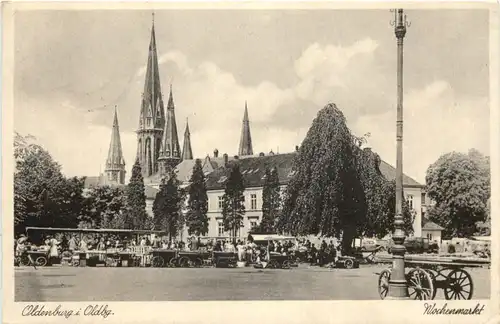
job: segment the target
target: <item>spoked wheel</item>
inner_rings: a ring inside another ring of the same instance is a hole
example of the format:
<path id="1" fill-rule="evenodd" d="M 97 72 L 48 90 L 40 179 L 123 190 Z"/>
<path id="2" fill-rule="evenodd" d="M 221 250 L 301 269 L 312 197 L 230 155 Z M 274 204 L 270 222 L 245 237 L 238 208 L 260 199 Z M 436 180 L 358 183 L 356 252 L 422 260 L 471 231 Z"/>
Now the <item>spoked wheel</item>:
<path id="1" fill-rule="evenodd" d="M 352 269 L 354 266 L 354 261 L 351 259 L 346 259 L 344 262 L 344 267 L 347 269 Z"/>
<path id="2" fill-rule="evenodd" d="M 42 267 L 46 265 L 48 260 L 47 259 L 47 258 L 43 256 L 40 256 L 36 258 L 35 262 L 36 266 Z"/>
<path id="3" fill-rule="evenodd" d="M 193 266 L 197 268 L 199 268 L 203 266 L 203 260 L 200 258 L 196 258 L 193 263 Z"/>
<path id="4" fill-rule="evenodd" d="M 407 277 L 407 282 L 409 294 L 410 299 L 421 300 L 431 300 L 434 295 L 434 286 L 432 278 L 426 270 L 416 268 L 410 271 Z"/>
<path id="5" fill-rule="evenodd" d="M 437 278 L 439 275 L 439 273 L 437 271 L 429 269 L 427 271 L 429 274 L 432 280 L 433 286 L 434 287 L 432 297 L 432 299 L 433 301 L 437 293 L 437 288 L 436 286 Z"/>
<path id="6" fill-rule="evenodd" d="M 171 258 L 168 264 L 169 267 L 177 267 L 178 263 L 178 259 L 174 257 L 172 258 Z"/>
<path id="7" fill-rule="evenodd" d="M 281 266 L 282 269 L 290 269 L 291 267 L 291 261 L 289 260 L 284 260 Z"/>
<path id="8" fill-rule="evenodd" d="M 164 257 L 158 256 L 154 256 L 151 261 L 152 266 L 155 267 L 163 267 L 165 262 L 163 258 Z"/>
<path id="9" fill-rule="evenodd" d="M 279 264 L 277 260 L 271 260 L 268 265 L 267 268 L 270 268 L 275 269 L 279 268 Z"/>
<path id="10" fill-rule="evenodd" d="M 446 278 L 446 287 L 444 288 L 444 292 L 446 300 L 452 300 L 450 299 L 461 300 L 471 300 L 473 293 L 473 284 L 472 279 L 469 273 L 464 270 L 460 269 L 455 269 L 448 274 Z"/>
<path id="11" fill-rule="evenodd" d="M 182 257 L 180 258 L 178 263 L 179 267 L 189 267 L 190 261 L 189 259 L 185 257 Z"/>
<path id="12" fill-rule="evenodd" d="M 30 261 L 28 256 L 26 255 L 24 255 L 19 258 L 19 265 L 22 266 L 28 266 L 30 265 Z"/>
<path id="13" fill-rule="evenodd" d="M 387 269 L 385 269 L 380 273 L 378 281 L 378 289 L 379 295 L 382 300 L 385 299 L 388 293 L 389 289 L 389 282 L 391 274 L 391 270 Z"/>

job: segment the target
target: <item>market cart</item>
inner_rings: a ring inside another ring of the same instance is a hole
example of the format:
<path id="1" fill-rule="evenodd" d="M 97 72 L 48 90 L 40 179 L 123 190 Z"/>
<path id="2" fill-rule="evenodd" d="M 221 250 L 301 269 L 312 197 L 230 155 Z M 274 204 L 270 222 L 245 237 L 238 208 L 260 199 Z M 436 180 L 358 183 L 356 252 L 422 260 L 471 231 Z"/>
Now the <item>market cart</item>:
<path id="1" fill-rule="evenodd" d="M 406 272 L 406 277 L 409 293 L 409 298 L 417 300 L 431 300 L 435 298 L 438 289 L 442 289 L 446 300 L 470 300 L 473 296 L 473 280 L 469 272 L 464 269 L 473 268 L 489 267 L 491 263 L 490 259 L 472 257 L 456 256 L 408 255 L 405 258 L 405 268 L 410 271 Z M 378 285 L 378 291 L 381 299 L 385 298 L 388 292 L 391 273 L 391 269 L 385 269 L 379 274 Z"/>

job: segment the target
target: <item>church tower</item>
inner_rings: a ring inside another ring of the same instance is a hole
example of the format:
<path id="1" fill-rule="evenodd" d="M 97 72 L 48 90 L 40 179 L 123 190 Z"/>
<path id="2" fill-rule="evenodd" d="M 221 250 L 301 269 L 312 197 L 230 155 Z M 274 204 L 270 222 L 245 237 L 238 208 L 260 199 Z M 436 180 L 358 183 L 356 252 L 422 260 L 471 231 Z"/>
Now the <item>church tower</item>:
<path id="1" fill-rule="evenodd" d="M 117 115 L 116 106 L 115 107 L 113 125 L 112 129 L 111 138 L 105 170 L 106 179 L 105 183 L 114 184 L 125 184 L 125 162 L 123 156 L 118 121 Z"/>
<path id="2" fill-rule="evenodd" d="M 139 127 L 137 131 L 138 142 L 137 155 L 141 165 L 143 177 L 149 177 L 159 170 L 158 160 L 160 155 L 162 137 L 165 124 L 165 115 L 163 99 L 161 88 L 154 25 L 154 13 L 153 20 L 146 73 L 145 76 L 145 82 L 141 105 L 139 121 Z"/>
<path id="3" fill-rule="evenodd" d="M 172 91 L 172 86 L 170 86 L 170 90 L 168 102 L 167 107 L 166 120 L 165 127 L 163 133 L 163 138 L 161 142 L 161 150 L 160 155 L 158 159 L 159 166 L 159 170 L 161 174 L 166 174 L 181 162 L 181 153 L 179 142 L 177 129 L 175 117 L 175 109 Z"/>
<path id="4" fill-rule="evenodd" d="M 184 135 L 184 140 L 182 154 L 182 160 L 191 160 L 193 159 L 193 155 L 192 150 L 190 138 L 190 133 L 188 121 L 186 118 L 186 127 Z"/>
<path id="5" fill-rule="evenodd" d="M 249 121 L 248 114 L 247 103 L 245 100 L 245 106 L 243 122 L 241 135 L 239 149 L 238 153 L 240 157 L 241 156 L 253 155 L 252 141 L 251 137 Z"/>

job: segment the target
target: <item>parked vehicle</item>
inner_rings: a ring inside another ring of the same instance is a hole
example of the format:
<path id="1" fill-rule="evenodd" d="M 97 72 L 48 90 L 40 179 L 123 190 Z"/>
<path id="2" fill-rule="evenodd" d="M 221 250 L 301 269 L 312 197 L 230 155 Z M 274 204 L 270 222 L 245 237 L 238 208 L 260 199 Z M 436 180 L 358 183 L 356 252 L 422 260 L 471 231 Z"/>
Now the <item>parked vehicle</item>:
<path id="1" fill-rule="evenodd" d="M 436 242 L 430 242 L 429 239 L 421 237 L 410 237 L 405 239 L 404 244 L 407 253 L 411 254 L 434 253 L 439 253 L 439 247 Z M 391 239 L 389 246 L 389 253 L 394 244 L 394 243 Z"/>
<path id="2" fill-rule="evenodd" d="M 363 239 L 361 243 L 361 248 L 360 248 L 362 252 L 364 252 L 385 251 L 387 248 L 387 243 L 385 240 L 371 239 Z"/>

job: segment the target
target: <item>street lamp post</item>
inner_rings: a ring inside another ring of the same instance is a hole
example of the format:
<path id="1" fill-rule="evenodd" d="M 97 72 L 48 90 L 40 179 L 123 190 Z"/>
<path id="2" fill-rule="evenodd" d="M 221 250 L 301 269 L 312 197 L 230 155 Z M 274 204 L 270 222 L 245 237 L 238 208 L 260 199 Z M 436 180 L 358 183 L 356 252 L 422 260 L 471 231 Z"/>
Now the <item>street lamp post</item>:
<path id="1" fill-rule="evenodd" d="M 395 15 L 394 25 L 395 29 L 395 35 L 397 39 L 397 120 L 396 124 L 397 128 L 396 133 L 397 148 L 396 167 L 396 202 L 393 239 L 395 245 L 392 249 L 393 259 L 393 267 L 389 283 L 389 289 L 388 294 L 389 299 L 408 299 L 408 289 L 405 276 L 404 261 L 404 257 L 406 250 L 404 246 L 405 237 L 405 233 L 403 229 L 404 222 L 403 217 L 403 151 L 402 143 L 403 139 L 403 42 L 408 24 L 402 8 L 394 11 Z"/>

